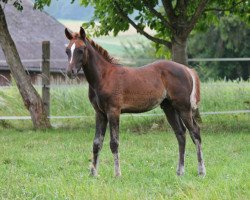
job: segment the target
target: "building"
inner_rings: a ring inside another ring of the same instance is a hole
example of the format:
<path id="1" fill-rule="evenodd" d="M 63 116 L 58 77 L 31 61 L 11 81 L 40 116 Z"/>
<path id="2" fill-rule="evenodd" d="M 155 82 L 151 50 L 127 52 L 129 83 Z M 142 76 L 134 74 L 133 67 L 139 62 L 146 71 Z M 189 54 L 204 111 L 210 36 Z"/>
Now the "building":
<path id="1" fill-rule="evenodd" d="M 39 84 L 41 81 L 41 76 L 39 75 L 41 72 L 41 66 L 42 52 L 42 41 L 50 41 L 51 49 L 51 60 L 52 60 L 50 64 L 51 78 L 53 82 L 61 83 L 65 81 L 65 69 L 67 65 L 67 57 L 65 53 L 65 46 L 68 42 L 64 34 L 65 27 L 55 19 L 50 16 L 46 13 L 38 10 L 33 10 L 33 4 L 31 0 L 22 0 L 23 10 L 22 12 L 16 10 L 12 4 L 6 4 L 3 6 L 9 30 L 10 33 L 15 43 L 23 64 L 27 72 L 31 77 L 33 83 Z M 0 49 L 0 85 L 8 85 L 11 81 L 11 77 L 9 68 L 5 60 L 5 57 L 1 48 Z M 54 58 L 57 61 L 53 61 Z"/>

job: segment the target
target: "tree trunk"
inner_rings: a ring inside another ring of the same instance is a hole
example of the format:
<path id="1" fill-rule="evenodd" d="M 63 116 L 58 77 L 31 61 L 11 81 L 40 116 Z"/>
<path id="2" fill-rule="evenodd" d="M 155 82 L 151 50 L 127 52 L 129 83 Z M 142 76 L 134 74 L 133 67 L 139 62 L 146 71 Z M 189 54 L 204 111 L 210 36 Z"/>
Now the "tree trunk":
<path id="1" fill-rule="evenodd" d="M 185 65 L 188 66 L 187 53 L 187 39 L 180 39 L 176 37 L 175 36 L 172 40 L 172 60 L 174 61 Z"/>
<path id="2" fill-rule="evenodd" d="M 6 21 L 4 12 L 0 3 L 0 44 L 6 57 L 6 61 L 11 71 L 12 75 L 15 80 L 20 93 L 23 99 L 24 103 L 26 107 L 30 112 L 34 128 L 38 129 L 51 128 L 50 122 L 46 115 L 41 97 L 39 95 L 31 83 L 30 77 L 26 73 L 22 64 L 14 42 L 9 32 Z"/>

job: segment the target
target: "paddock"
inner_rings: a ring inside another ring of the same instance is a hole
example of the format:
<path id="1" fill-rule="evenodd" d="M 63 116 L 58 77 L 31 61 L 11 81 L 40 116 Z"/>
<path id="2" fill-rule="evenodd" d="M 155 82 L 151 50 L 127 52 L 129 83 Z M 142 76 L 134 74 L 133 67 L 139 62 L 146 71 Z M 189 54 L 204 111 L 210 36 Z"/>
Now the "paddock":
<path id="1" fill-rule="evenodd" d="M 168 127 L 155 127 L 152 123 L 148 129 L 149 120 L 143 120 L 139 119 L 129 123 L 130 129 L 124 121 L 121 126 L 122 130 L 120 135 L 121 145 L 121 165 L 123 169 L 123 177 L 119 179 L 113 177 L 113 171 L 111 167 L 113 160 L 108 143 L 108 137 L 106 138 L 100 160 L 102 164 L 99 169 L 100 176 L 96 178 L 89 178 L 89 166 L 91 162 L 92 143 L 94 127 L 92 122 L 80 120 L 67 121 L 54 123 L 61 127 L 42 132 L 29 129 L 1 128 L 0 140 L 4 143 L 0 144 L 2 155 L 0 159 L 1 177 L 0 185 L 1 189 L 0 198 L 5 199 L 57 198 L 62 199 L 80 198 L 93 199 L 170 199 L 248 199 L 250 183 L 249 153 L 250 149 L 249 142 L 250 138 L 249 131 L 249 116 L 243 115 L 225 116 L 203 118 L 203 135 L 204 153 L 207 166 L 207 174 L 206 178 L 197 177 L 196 161 L 195 150 L 190 138 L 187 142 L 187 158 L 186 175 L 180 178 L 175 175 L 177 148 L 177 142 L 174 135 Z M 156 124 L 163 121 L 159 119 L 152 122 Z"/>

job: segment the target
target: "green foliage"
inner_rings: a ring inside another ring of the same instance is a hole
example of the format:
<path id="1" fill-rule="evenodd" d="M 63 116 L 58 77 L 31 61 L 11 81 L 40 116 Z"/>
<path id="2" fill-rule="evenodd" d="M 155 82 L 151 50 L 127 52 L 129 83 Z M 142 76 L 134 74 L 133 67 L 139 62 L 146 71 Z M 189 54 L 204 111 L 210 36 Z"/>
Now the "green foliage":
<path id="1" fill-rule="evenodd" d="M 22 0 L 16 0 L 12 1 L 8 0 L 0 0 L 0 4 L 1 2 L 6 3 L 12 3 L 15 8 L 20 11 L 24 10 L 23 9 L 22 2 Z"/>
<path id="2" fill-rule="evenodd" d="M 219 18 L 219 22 L 218 26 L 211 26 L 206 33 L 197 33 L 192 35 L 189 40 L 188 47 L 189 57 L 204 58 L 240 58 L 249 57 L 250 53 L 250 44 L 248 41 L 250 37 L 250 26 L 242 21 L 239 17 L 233 15 L 229 16 L 224 16 Z M 199 72 L 203 80 L 210 78 L 211 79 L 222 79 L 225 77 L 228 79 L 233 79 L 242 78 L 246 81 L 250 75 L 250 62 L 242 62 L 236 61 L 234 62 L 206 62 L 198 63 L 197 69 Z"/>
<path id="3" fill-rule="evenodd" d="M 119 0 L 121 1 L 111 0 L 81 0 L 83 6 L 92 5 L 95 9 L 94 16 L 92 19 L 87 27 L 91 26 L 95 28 L 95 36 L 105 35 L 109 35 L 112 31 L 115 37 L 119 32 L 128 30 L 130 21 L 124 18 L 116 5 L 120 6 L 125 14 L 139 27 L 137 28 L 145 31 L 145 27 L 148 26 L 157 33 L 153 37 L 162 39 L 166 41 L 172 41 L 174 37 L 188 37 L 190 27 L 195 27 L 195 30 L 201 31 L 205 31 L 213 24 L 218 23 L 218 15 L 228 15 L 233 13 L 238 15 L 245 20 L 249 18 L 249 1 L 244 1 L 226 0 L 220 1 L 214 0 L 209 2 L 201 9 L 204 9 L 198 20 L 196 26 L 196 21 L 192 21 L 195 13 L 196 13 L 200 0 L 185 3 L 185 6 L 181 5 L 180 1 L 172 0 L 171 3 L 174 12 L 171 17 L 165 11 L 159 1 L 145 1 L 139 0 L 133 1 Z M 158 54 L 163 55 L 166 52 L 161 49 L 160 45 L 155 46 L 159 49 Z M 156 14 L 150 10 L 150 7 L 163 16 L 164 19 L 162 19 Z M 95 22 L 99 20 L 100 26 L 96 27 Z M 168 26 L 162 20 L 170 24 Z M 149 2 L 147 6 L 145 2 Z"/>
<path id="4" fill-rule="evenodd" d="M 114 5 L 115 1 L 111 0 L 101 1 L 102 0 L 92 1 L 88 1 L 82 0 L 82 4 L 86 6 L 87 5 L 92 5 L 95 9 L 94 16 L 90 23 L 91 27 L 96 26 L 96 25 L 92 23 L 98 20 L 101 25 L 95 30 L 95 36 L 107 35 L 112 31 L 115 37 L 120 31 L 124 31 L 128 30 L 129 26 L 129 22 L 123 19 L 119 14 L 117 10 Z M 162 27 L 163 26 L 157 18 L 144 7 L 141 1 L 138 0 L 133 2 L 129 1 L 119 1 L 119 3 L 127 14 L 136 22 L 141 29 L 144 29 L 146 25 L 152 29 L 166 31 L 167 29 Z M 156 1 L 152 2 L 156 5 Z"/>
<path id="5" fill-rule="evenodd" d="M 51 0 L 34 0 L 34 7 L 35 9 L 39 9 L 42 10 L 45 6 L 49 6 L 51 4 Z"/>
<path id="6" fill-rule="evenodd" d="M 152 44 L 152 45 L 156 50 L 156 54 L 155 54 L 157 58 L 162 58 L 170 60 L 171 58 L 171 52 L 166 46 L 160 45 L 156 43 Z"/>

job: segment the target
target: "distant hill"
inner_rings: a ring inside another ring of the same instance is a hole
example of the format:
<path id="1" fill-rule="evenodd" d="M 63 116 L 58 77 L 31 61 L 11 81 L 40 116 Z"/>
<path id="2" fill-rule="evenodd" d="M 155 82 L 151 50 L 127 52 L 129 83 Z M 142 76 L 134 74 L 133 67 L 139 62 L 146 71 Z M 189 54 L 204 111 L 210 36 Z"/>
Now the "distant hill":
<path id="1" fill-rule="evenodd" d="M 85 21 L 89 21 L 93 15 L 94 11 L 94 8 L 89 6 L 85 8 L 84 6 L 80 6 L 79 1 L 77 0 L 72 4 L 70 2 L 72 1 L 57 0 L 59 1 L 51 1 L 51 5 L 49 7 L 45 7 L 44 10 L 45 11 L 50 15 L 57 19 L 77 20 Z"/>

